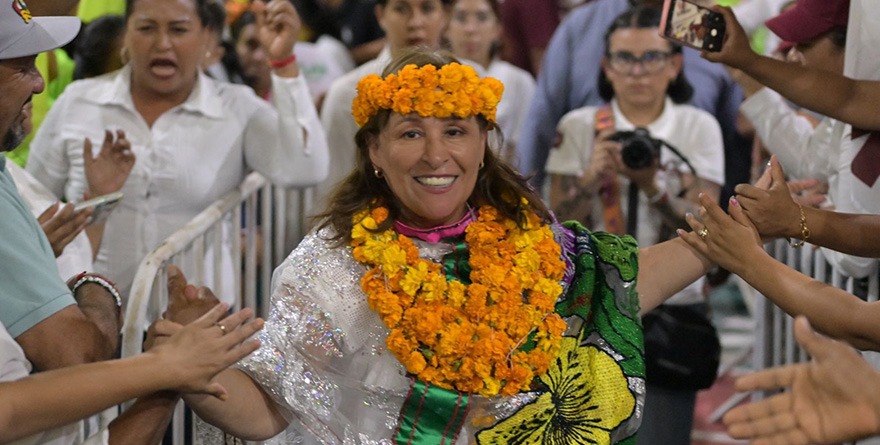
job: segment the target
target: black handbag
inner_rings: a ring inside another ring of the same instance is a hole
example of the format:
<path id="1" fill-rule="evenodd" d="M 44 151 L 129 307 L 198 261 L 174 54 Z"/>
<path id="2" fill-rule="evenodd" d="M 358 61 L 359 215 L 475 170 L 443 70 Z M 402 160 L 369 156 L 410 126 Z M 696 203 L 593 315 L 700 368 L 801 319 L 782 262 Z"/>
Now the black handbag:
<path id="1" fill-rule="evenodd" d="M 709 318 L 705 304 L 693 305 L 662 305 L 642 316 L 644 332 L 646 368 L 646 381 L 650 384 L 670 389 L 695 390 L 709 388 L 716 379 L 720 362 L 721 348 L 717 331 Z"/>

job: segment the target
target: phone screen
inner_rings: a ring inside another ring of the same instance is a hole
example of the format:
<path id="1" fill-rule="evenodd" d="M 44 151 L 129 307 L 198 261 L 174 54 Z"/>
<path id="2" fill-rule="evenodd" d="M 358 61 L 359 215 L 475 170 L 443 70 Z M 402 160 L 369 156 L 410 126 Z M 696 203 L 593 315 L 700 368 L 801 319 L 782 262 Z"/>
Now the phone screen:
<path id="1" fill-rule="evenodd" d="M 661 32 L 663 36 L 696 49 L 711 51 L 716 51 L 720 50 L 723 37 L 724 27 L 723 16 L 709 9 L 684 0 L 665 0 L 663 18 L 661 22 Z"/>

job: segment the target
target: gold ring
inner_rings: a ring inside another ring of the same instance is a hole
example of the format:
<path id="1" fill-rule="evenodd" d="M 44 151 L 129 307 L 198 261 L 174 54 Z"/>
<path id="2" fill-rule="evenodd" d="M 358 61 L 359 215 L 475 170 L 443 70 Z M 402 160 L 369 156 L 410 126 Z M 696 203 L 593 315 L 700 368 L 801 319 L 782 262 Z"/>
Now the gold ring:
<path id="1" fill-rule="evenodd" d="M 696 233 L 700 236 L 701 239 L 705 239 L 709 232 L 707 228 L 705 227 L 701 229 Z"/>
<path id="2" fill-rule="evenodd" d="M 227 329 L 223 324 L 219 323 L 215 323 L 216 326 L 219 327 L 222 332 L 223 335 L 226 335 L 227 331 Z"/>

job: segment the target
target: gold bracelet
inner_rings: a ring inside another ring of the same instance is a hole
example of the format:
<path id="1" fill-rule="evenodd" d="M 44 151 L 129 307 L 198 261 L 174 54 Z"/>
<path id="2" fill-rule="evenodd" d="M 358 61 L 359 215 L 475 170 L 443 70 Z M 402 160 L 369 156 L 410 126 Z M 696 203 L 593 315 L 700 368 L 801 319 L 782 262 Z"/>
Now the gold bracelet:
<path id="1" fill-rule="evenodd" d="M 800 215 L 801 240 L 794 241 L 790 239 L 789 242 L 790 246 L 794 248 L 799 248 L 803 246 L 807 241 L 810 237 L 811 233 L 808 227 L 807 227 L 805 214 L 802 205 L 798 204 Z"/>

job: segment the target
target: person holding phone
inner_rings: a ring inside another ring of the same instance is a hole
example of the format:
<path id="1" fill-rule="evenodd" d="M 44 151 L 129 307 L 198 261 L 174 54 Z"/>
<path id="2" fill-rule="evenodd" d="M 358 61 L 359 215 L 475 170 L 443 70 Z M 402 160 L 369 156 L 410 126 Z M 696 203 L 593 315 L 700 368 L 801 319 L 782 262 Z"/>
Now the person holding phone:
<path id="1" fill-rule="evenodd" d="M 124 68 L 109 75 L 78 81 L 70 85 L 56 102 L 34 138 L 28 170 L 57 195 L 74 201 L 102 195 L 111 190 L 95 190 L 91 179 L 86 181 L 83 165 L 83 139 L 97 140 L 108 129 L 121 129 L 138 159 L 121 189 L 126 196 L 105 224 L 104 240 L 96 258 L 95 269 L 117 281 L 123 296 L 127 295 L 140 261 L 163 241 L 224 194 L 237 187 L 251 169 L 261 173 L 273 183 L 289 187 L 308 186 L 323 180 L 330 162 L 326 138 L 292 49 L 301 24 L 295 9 L 288 0 L 253 3 L 258 17 L 260 41 L 272 64 L 272 103 L 257 97 L 250 88 L 213 80 L 201 72 L 201 62 L 214 43 L 208 23 L 208 0 L 133 0 L 128 3 L 123 51 L 130 61 Z M 227 302 L 236 291 L 232 282 L 232 238 L 225 238 L 220 269 L 211 273 L 224 277 L 216 291 Z"/>
<path id="2" fill-rule="evenodd" d="M 682 72 L 682 47 L 659 36 L 660 9 L 638 6 L 618 16 L 606 32 L 605 51 L 597 88 L 609 105 L 578 108 L 564 115 L 557 129 L 559 144 L 551 150 L 546 169 L 550 179 L 550 205 L 559 218 L 583 221 L 590 229 L 632 234 L 643 247 L 674 238 L 674 229 L 686 227 L 685 215 L 698 209 L 698 193 L 705 193 L 717 200 L 724 180 L 724 161 L 723 142 L 718 122 L 708 113 L 686 104 L 694 91 Z M 697 387 L 680 387 L 674 382 L 652 377 L 648 367 L 645 415 L 637 443 L 652 444 L 689 444 Z M 672 297 L 666 304 L 706 317 L 707 309 L 702 278 Z M 637 166 L 628 159 L 639 141 L 632 137 L 636 128 L 646 129 L 656 150 Z M 649 364 L 660 352 L 650 345 L 646 326 L 646 360 Z M 665 146 L 659 148 L 658 139 L 676 148 L 680 154 Z"/>

